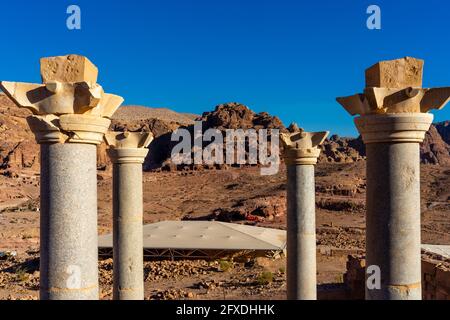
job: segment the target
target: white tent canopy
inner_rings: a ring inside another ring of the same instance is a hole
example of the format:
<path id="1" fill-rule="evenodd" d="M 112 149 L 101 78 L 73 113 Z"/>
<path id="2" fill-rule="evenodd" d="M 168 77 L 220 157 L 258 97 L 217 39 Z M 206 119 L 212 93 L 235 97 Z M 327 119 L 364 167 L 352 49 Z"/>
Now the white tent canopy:
<path id="1" fill-rule="evenodd" d="M 168 256 L 172 257 L 177 256 L 187 256 L 194 257 L 207 256 L 209 257 L 232 251 L 258 251 L 275 253 L 276 252 L 284 251 L 286 247 L 286 231 L 282 230 L 258 227 L 213 221 L 163 221 L 156 223 L 150 224 L 143 226 L 143 235 L 144 251 L 147 256 Z M 112 247 L 112 234 L 99 236 L 99 248 L 101 253 L 106 254 Z"/>
<path id="2" fill-rule="evenodd" d="M 450 259 L 450 245 L 436 245 L 426 244 L 422 244 L 421 247 L 422 251 L 427 252 L 433 254 L 439 255 L 446 259 Z"/>

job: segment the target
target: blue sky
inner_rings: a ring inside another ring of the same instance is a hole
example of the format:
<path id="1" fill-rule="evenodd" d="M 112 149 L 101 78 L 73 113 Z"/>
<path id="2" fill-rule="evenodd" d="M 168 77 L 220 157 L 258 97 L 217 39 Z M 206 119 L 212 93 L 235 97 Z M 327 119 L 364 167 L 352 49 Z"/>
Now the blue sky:
<path id="1" fill-rule="evenodd" d="M 169 108 L 182 112 L 199 113 L 213 109 L 216 104 L 233 101 L 241 102 L 257 112 L 266 111 L 280 117 L 286 125 L 293 121 L 308 130 L 328 130 L 343 135 L 357 135 L 352 119 L 335 101 L 335 97 L 353 94 L 361 91 L 364 86 L 364 70 L 377 61 L 409 56 L 425 59 L 424 86 L 450 86 L 450 2 L 446 0 L 406 1 L 368 1 L 346 0 L 335 1 L 253 0 L 129 0 L 125 1 L 101 0 L 43 0 L 39 1 L 4 1 L 0 6 L 0 23 L 2 34 L 0 57 L 0 79 L 29 82 L 39 82 L 39 57 L 76 53 L 88 56 L 99 68 L 99 81 L 107 92 L 119 94 L 125 98 L 125 103 Z M 372 4 L 380 5 L 382 15 L 382 30 L 370 30 L 366 28 L 366 8 Z M 79 5 L 82 13 L 81 30 L 71 31 L 66 28 L 66 8 L 72 4 Z M 434 113 L 437 121 L 450 119 L 450 106 Z"/>

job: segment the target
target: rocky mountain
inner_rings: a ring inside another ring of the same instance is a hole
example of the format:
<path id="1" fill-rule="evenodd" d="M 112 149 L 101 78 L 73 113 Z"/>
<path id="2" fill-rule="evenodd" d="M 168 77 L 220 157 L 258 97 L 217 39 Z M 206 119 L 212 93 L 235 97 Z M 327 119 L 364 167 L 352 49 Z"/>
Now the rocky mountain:
<path id="1" fill-rule="evenodd" d="M 421 157 L 423 163 L 445 165 L 450 165 L 450 147 L 449 143 L 450 135 L 450 128 L 448 120 L 447 122 L 439 123 L 432 125 L 430 129 L 427 133 L 424 141 L 421 145 Z"/>
<path id="2" fill-rule="evenodd" d="M 278 117 L 272 116 L 266 112 L 256 113 L 244 105 L 236 102 L 217 105 L 214 110 L 210 112 L 204 112 L 201 118 L 203 125 L 203 130 L 213 128 L 223 132 L 228 129 L 248 129 L 252 128 L 257 130 L 262 129 L 278 129 L 282 132 L 292 132 L 296 130 L 294 123 L 287 129 Z M 326 140 L 322 148 L 323 151 L 319 159 L 320 162 L 337 162 L 341 163 L 352 162 L 363 160 L 365 155 L 364 146 L 360 138 L 342 138 L 335 135 Z M 170 164 L 170 160 L 167 160 L 162 168 L 165 169 L 175 169 Z"/>
<path id="3" fill-rule="evenodd" d="M 365 154 L 365 149 L 364 144 L 360 136 L 357 138 L 341 137 L 337 135 L 333 135 L 327 139 L 322 146 L 322 151 L 319 158 L 319 162 L 340 163 L 349 163 L 364 160 Z"/>
<path id="4" fill-rule="evenodd" d="M 441 137 L 446 143 L 450 145 L 450 120 L 445 121 L 441 122 L 440 122 L 435 125 L 436 129 Z"/>
<path id="5" fill-rule="evenodd" d="M 204 123 L 204 129 L 215 128 L 219 130 L 234 129 L 242 129 L 244 130 L 253 128 L 257 130 L 262 129 L 279 129 L 282 131 L 286 131 L 286 129 L 281 121 L 278 117 L 269 115 L 267 112 L 255 113 L 246 106 L 236 102 L 230 102 L 232 103 L 221 104 L 215 107 L 215 110 L 210 112 L 204 112 L 201 119 Z"/>
<path id="6" fill-rule="evenodd" d="M 224 139 L 224 143 L 226 143 L 226 129 L 242 129 L 244 130 L 252 128 L 256 130 L 265 128 L 268 129 L 279 129 L 282 131 L 287 131 L 279 118 L 275 116 L 270 116 L 267 112 L 255 113 L 246 106 L 235 102 L 217 105 L 214 110 L 210 112 L 205 112 L 196 120 L 201 120 L 202 124 L 202 133 L 209 129 L 216 129 L 221 132 Z M 228 165 L 197 165 L 193 164 L 187 165 L 176 165 L 171 162 L 171 152 L 173 148 L 178 142 L 171 142 L 169 137 L 164 136 L 154 140 L 158 145 L 162 145 L 167 142 L 164 149 L 165 153 L 159 153 L 158 156 L 160 161 L 159 165 L 150 154 L 144 166 L 150 169 L 164 170 L 165 171 L 198 169 L 219 169 L 226 168 Z M 180 126 L 184 129 L 188 130 L 191 136 L 192 154 L 192 158 L 194 151 L 194 124 Z M 203 142 L 202 146 L 205 148 L 210 142 Z M 246 141 L 246 153 L 250 147 Z M 224 160 L 225 158 L 225 147 L 224 149 Z"/>
<path id="7" fill-rule="evenodd" d="M 256 113 L 244 105 L 234 102 L 217 105 L 213 111 L 205 112 L 200 116 L 189 114 L 181 114 L 168 109 L 136 106 L 123 106 L 114 115 L 112 120 L 111 129 L 117 131 L 151 131 L 155 137 L 149 148 L 150 152 L 144 164 L 144 170 L 163 170 L 218 169 L 226 167 L 225 165 L 216 166 L 172 165 L 170 158 L 171 150 L 178 142 L 171 142 L 171 133 L 178 128 L 183 128 L 193 133 L 194 127 L 194 118 L 202 119 L 202 131 L 213 128 L 223 132 L 228 129 L 278 129 L 282 132 L 287 132 L 293 128 L 286 128 L 278 117 L 270 115 L 266 112 Z M 0 171 L 5 175 L 16 175 L 20 172 L 29 170 L 35 172 L 39 170 L 39 147 L 34 140 L 34 136 L 29 129 L 25 118 L 31 114 L 28 110 L 18 108 L 4 95 L 0 93 Z M 421 148 L 422 162 L 430 164 L 450 165 L 450 121 L 435 124 L 431 127 Z M 320 162 L 339 163 L 353 162 L 363 160 L 365 156 L 365 148 L 360 137 L 356 138 L 349 138 L 333 135 L 327 139 L 322 147 Z M 110 163 L 106 153 L 106 144 L 101 144 L 98 149 L 98 159 L 99 169 L 110 169 Z"/>
<path id="8" fill-rule="evenodd" d="M 123 106 L 118 109 L 113 116 L 113 120 L 118 121 L 124 121 L 128 122 L 133 121 L 140 121 L 144 119 L 156 119 L 167 123 L 173 122 L 185 125 L 193 124 L 195 119 L 199 117 L 198 115 L 190 114 L 179 113 L 169 109 L 165 108 L 152 108 L 140 106 L 135 106 L 130 105 L 126 106 Z"/>

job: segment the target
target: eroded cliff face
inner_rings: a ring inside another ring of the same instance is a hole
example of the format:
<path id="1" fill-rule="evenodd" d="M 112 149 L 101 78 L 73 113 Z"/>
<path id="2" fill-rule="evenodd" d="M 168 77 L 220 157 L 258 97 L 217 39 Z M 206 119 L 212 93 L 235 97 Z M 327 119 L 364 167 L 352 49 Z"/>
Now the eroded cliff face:
<path id="1" fill-rule="evenodd" d="M 171 163 L 170 157 L 172 148 L 178 143 L 171 141 L 171 133 L 178 128 L 182 127 L 192 132 L 195 116 L 178 113 L 168 109 L 133 106 L 120 107 L 113 117 L 111 127 L 115 131 L 151 131 L 155 137 L 149 148 L 150 152 L 144 164 L 144 170 L 173 170 L 206 169 L 210 168 L 219 169 L 224 169 L 227 165 L 213 166 L 176 166 Z M 16 107 L 5 95 L 0 93 L 0 172 L 6 176 L 14 176 L 23 171 L 39 172 L 39 147 L 34 140 L 34 136 L 29 128 L 25 118 L 32 114 L 27 110 Z M 200 118 L 203 123 L 203 130 L 214 128 L 222 132 L 228 129 L 278 129 L 282 132 L 294 130 L 293 127 L 286 128 L 278 117 L 269 114 L 265 112 L 256 113 L 246 106 L 238 103 L 234 102 L 218 105 L 213 111 L 205 112 Z M 421 157 L 423 163 L 445 165 L 450 163 L 450 120 L 432 125 L 421 147 Z M 348 138 L 332 135 L 323 145 L 319 162 L 338 163 L 346 163 L 364 160 L 365 150 L 361 138 Z M 106 146 L 103 142 L 98 148 L 98 169 L 103 170 L 109 170 L 111 166 L 106 151 Z"/>
<path id="2" fill-rule="evenodd" d="M 435 126 L 438 132 L 441 137 L 446 143 L 450 145 L 450 120 L 448 120 L 446 121 L 440 122 L 435 124 Z"/>
<path id="3" fill-rule="evenodd" d="M 0 169 L 6 175 L 15 175 L 18 171 L 25 170 L 39 171 L 39 146 L 35 143 L 33 134 L 29 128 L 26 119 L 27 116 L 31 115 L 30 111 L 16 107 L 5 95 L 0 93 Z"/>
<path id="4" fill-rule="evenodd" d="M 219 130 L 226 141 L 226 130 L 231 129 L 253 129 L 257 130 L 262 129 L 279 129 L 280 133 L 285 132 L 299 130 L 295 124 L 286 128 L 278 117 L 271 115 L 266 112 L 256 113 L 246 106 L 236 102 L 217 105 L 213 111 L 205 112 L 198 120 L 202 120 L 202 130 L 215 129 Z M 347 138 L 342 138 L 335 135 L 325 141 L 321 147 L 323 151 L 319 159 L 320 162 L 333 162 L 345 163 L 359 161 L 364 159 L 364 150 L 361 139 Z M 198 170 L 207 169 L 226 169 L 229 165 L 218 165 L 214 166 L 208 165 L 175 165 L 171 162 L 170 153 L 175 143 L 171 142 L 169 147 L 165 149 L 167 154 L 160 154 L 160 158 L 165 159 L 157 169 L 170 171 L 192 169 Z M 193 125 L 184 126 L 189 132 L 193 133 Z M 246 158 L 248 153 L 248 143 L 246 143 Z M 269 143 L 272 138 L 269 134 Z M 203 147 L 209 144 L 204 142 Z M 235 167 L 243 165 L 232 165 Z"/>
<path id="5" fill-rule="evenodd" d="M 438 128 L 441 128 L 441 131 L 449 137 L 450 128 L 448 126 L 446 127 L 439 123 L 440 124 L 433 124 L 430 129 L 427 133 L 424 141 L 421 145 L 421 157 L 422 163 L 434 164 L 445 165 L 450 165 L 450 146 L 443 138 L 444 135 L 441 135 Z"/>

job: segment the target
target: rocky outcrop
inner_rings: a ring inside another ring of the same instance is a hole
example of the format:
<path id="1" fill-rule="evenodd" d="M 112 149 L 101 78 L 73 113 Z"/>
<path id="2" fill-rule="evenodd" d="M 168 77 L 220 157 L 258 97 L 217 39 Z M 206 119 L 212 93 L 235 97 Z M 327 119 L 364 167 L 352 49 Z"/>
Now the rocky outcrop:
<path id="1" fill-rule="evenodd" d="M 364 160 L 365 156 L 365 149 L 361 137 L 356 138 L 352 138 L 340 137 L 337 135 L 333 135 L 325 141 L 321 147 L 322 151 L 319 158 L 319 162 L 342 163 L 349 163 Z"/>
<path id="2" fill-rule="evenodd" d="M 450 145 L 450 120 L 446 121 L 445 121 L 437 123 L 435 125 L 436 128 L 441 137 L 446 143 Z"/>
<path id="3" fill-rule="evenodd" d="M 352 138 L 340 137 L 337 135 L 333 135 L 326 139 L 319 147 L 321 151 L 318 161 L 320 163 L 350 163 L 358 161 L 363 160 L 365 156 L 365 149 L 361 137 L 356 138 Z M 293 122 L 287 129 L 290 133 L 300 131 L 299 127 Z"/>
<path id="4" fill-rule="evenodd" d="M 234 129 L 242 129 L 244 130 L 252 128 L 256 130 L 263 129 L 279 129 L 283 131 L 286 130 L 282 122 L 278 117 L 269 115 L 267 112 L 255 113 L 245 105 L 235 102 L 217 105 L 214 111 L 210 112 L 204 112 L 201 119 L 204 123 L 204 129 L 215 128 L 219 130 Z"/>
<path id="5" fill-rule="evenodd" d="M 424 164 L 445 165 L 450 165 L 450 146 L 448 142 L 450 139 L 450 121 L 440 123 L 432 124 L 425 137 L 425 141 L 421 144 L 420 149 L 421 162 Z M 325 141 L 322 147 L 322 152 L 318 162 L 345 163 L 359 161 L 365 159 L 365 146 L 362 140 L 361 136 L 357 138 L 347 138 L 334 135 Z"/>
<path id="6" fill-rule="evenodd" d="M 294 132 L 300 130 L 296 124 L 291 124 L 287 129 L 283 124 L 280 119 L 265 112 L 259 113 L 254 112 L 246 106 L 235 102 L 217 105 L 214 111 L 203 113 L 201 119 L 203 122 L 203 131 L 212 128 L 218 129 L 225 136 L 224 131 L 228 129 L 253 129 L 257 130 L 262 129 L 278 129 L 282 132 Z M 365 156 L 365 149 L 363 144 L 361 138 L 343 138 L 335 135 L 327 139 L 321 147 L 322 152 L 318 162 L 343 163 L 348 163 L 363 160 Z M 173 165 L 169 159 L 170 154 L 167 154 L 168 158 L 162 164 L 161 169 L 170 171 L 177 170 L 215 168 L 226 168 L 226 165 L 216 166 L 181 165 L 177 166 Z M 187 128 L 192 134 L 193 126 L 188 126 Z M 245 148 L 248 149 L 248 143 Z"/>
<path id="7" fill-rule="evenodd" d="M 445 142 L 443 137 L 438 130 L 438 126 L 445 135 L 445 125 L 436 124 L 431 126 L 430 129 L 426 134 L 424 142 L 421 145 L 421 157 L 422 163 L 429 164 L 450 165 L 450 145 Z M 447 133 L 450 132 L 448 125 L 447 127 Z"/>
<path id="8" fill-rule="evenodd" d="M 214 111 L 208 112 L 204 112 L 198 120 L 202 120 L 202 131 L 204 132 L 209 129 L 216 129 L 221 132 L 225 145 L 226 141 L 226 130 L 231 129 L 240 129 L 244 130 L 253 129 L 257 130 L 264 129 L 278 129 L 282 132 L 286 132 L 287 130 L 279 118 L 275 116 L 272 116 L 265 112 L 256 113 L 244 105 L 236 102 L 232 102 L 219 105 L 215 107 Z M 229 166 L 225 164 L 215 165 L 200 165 L 190 164 L 174 165 L 170 159 L 171 149 L 179 142 L 172 142 L 166 155 L 166 160 L 161 165 L 160 169 L 165 171 L 182 170 L 224 169 Z M 194 125 L 182 127 L 191 133 L 191 145 L 194 146 Z M 248 158 L 249 142 L 246 140 L 245 145 L 246 153 L 245 157 Z M 202 147 L 204 148 L 211 143 L 204 141 Z M 235 164 L 231 166 L 239 167 L 243 165 Z M 268 140 L 270 144 L 271 137 L 269 132 Z M 224 146 L 223 151 L 225 160 L 225 153 L 226 149 Z M 192 157 L 193 159 L 194 150 L 192 150 Z"/>
<path id="9" fill-rule="evenodd" d="M 219 208 L 215 209 L 209 219 L 227 222 L 237 221 L 240 220 L 255 221 L 259 222 L 268 220 L 272 220 L 276 217 L 279 217 L 284 215 L 286 211 L 286 200 L 284 195 L 274 195 L 276 196 L 260 197 L 240 201 L 230 208 Z"/>

